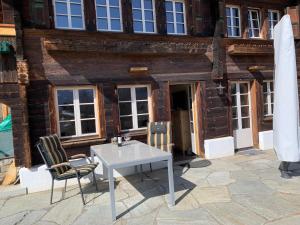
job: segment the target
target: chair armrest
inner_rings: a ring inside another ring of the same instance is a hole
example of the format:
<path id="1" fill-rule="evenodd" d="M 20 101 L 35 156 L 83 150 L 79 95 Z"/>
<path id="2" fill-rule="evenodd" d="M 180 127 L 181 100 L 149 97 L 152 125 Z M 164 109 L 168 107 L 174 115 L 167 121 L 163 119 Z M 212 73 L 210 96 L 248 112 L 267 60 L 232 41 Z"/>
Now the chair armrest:
<path id="1" fill-rule="evenodd" d="M 79 159 L 86 158 L 88 157 L 84 154 L 77 154 L 72 156 L 71 155 L 70 159 Z"/>
<path id="2" fill-rule="evenodd" d="M 56 164 L 51 166 L 49 169 L 54 169 L 65 166 L 72 168 L 73 166 L 68 162 L 63 162 L 65 163 Z"/>

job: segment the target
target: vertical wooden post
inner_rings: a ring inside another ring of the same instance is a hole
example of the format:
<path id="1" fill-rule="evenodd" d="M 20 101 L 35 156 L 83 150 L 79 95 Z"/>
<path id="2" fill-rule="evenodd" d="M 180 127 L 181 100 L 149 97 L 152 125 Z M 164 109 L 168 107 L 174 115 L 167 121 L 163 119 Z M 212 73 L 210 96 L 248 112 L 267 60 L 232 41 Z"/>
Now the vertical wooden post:
<path id="1" fill-rule="evenodd" d="M 251 85 L 250 94 L 251 92 L 251 110 L 252 124 L 252 128 L 253 144 L 255 148 L 259 148 L 259 120 L 258 116 L 259 106 L 259 95 L 258 97 L 259 89 L 259 82 L 256 80 L 254 80 Z"/>
<path id="2" fill-rule="evenodd" d="M 194 96 L 193 107 L 194 125 L 196 141 L 196 151 L 199 156 L 204 157 L 205 157 L 204 140 L 204 135 L 203 128 L 204 130 L 203 113 L 203 90 L 204 90 L 201 84 L 201 82 L 197 82 L 197 83 L 192 85 L 192 93 Z"/>
<path id="3" fill-rule="evenodd" d="M 0 104 L 2 105 L 2 118 L 5 119 L 7 117 L 9 113 L 8 106 L 4 104 Z"/>
<path id="4" fill-rule="evenodd" d="M 242 38 L 247 39 L 248 37 L 248 31 L 249 33 L 248 28 L 248 8 L 245 1 L 242 2 L 241 11 L 241 32 Z"/>
<path id="5" fill-rule="evenodd" d="M 261 37 L 264 39 L 268 39 L 269 29 L 268 13 L 268 9 L 262 9 L 261 12 Z"/>

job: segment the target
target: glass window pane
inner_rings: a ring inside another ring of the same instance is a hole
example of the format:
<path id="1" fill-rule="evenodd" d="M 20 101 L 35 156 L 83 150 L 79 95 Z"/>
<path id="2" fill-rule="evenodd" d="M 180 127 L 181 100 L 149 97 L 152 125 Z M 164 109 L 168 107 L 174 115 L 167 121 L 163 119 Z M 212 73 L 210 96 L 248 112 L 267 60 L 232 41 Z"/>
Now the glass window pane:
<path id="1" fill-rule="evenodd" d="M 61 16 L 57 15 L 56 18 L 56 26 L 60 28 L 65 28 L 69 27 L 68 21 L 68 17 L 66 16 Z"/>
<path id="2" fill-rule="evenodd" d="M 243 94 L 248 93 L 248 84 L 246 83 L 240 83 L 240 93 Z"/>
<path id="3" fill-rule="evenodd" d="M 180 23 L 184 23 L 184 17 L 182 13 L 176 13 L 176 21 Z"/>
<path id="4" fill-rule="evenodd" d="M 80 115 L 81 119 L 94 118 L 95 118 L 95 116 L 94 105 L 81 105 L 80 108 Z"/>
<path id="5" fill-rule="evenodd" d="M 109 0 L 109 4 L 112 6 L 119 6 L 119 0 Z"/>
<path id="6" fill-rule="evenodd" d="M 132 113 L 132 107 L 130 102 L 128 103 L 119 103 L 119 107 L 120 115 L 122 116 L 127 115 L 131 115 Z"/>
<path id="7" fill-rule="evenodd" d="M 146 31 L 147 32 L 154 32 L 154 23 L 152 22 L 147 22 L 145 23 Z"/>
<path id="8" fill-rule="evenodd" d="M 242 119 L 242 128 L 245 129 L 246 128 L 250 128 L 250 119 L 249 118 L 246 118 Z"/>
<path id="9" fill-rule="evenodd" d="M 82 134 L 96 133 L 96 125 L 95 120 L 82 120 L 81 123 L 81 128 Z"/>
<path id="10" fill-rule="evenodd" d="M 168 12 L 166 13 L 167 21 L 168 22 L 174 22 L 174 18 L 172 13 Z"/>
<path id="11" fill-rule="evenodd" d="M 119 19 L 112 19 L 111 22 L 111 29 L 116 31 L 120 31 L 121 29 L 121 24 Z"/>
<path id="12" fill-rule="evenodd" d="M 81 5 L 77 4 L 71 4 L 70 7 L 71 11 L 71 15 L 77 15 L 81 16 L 82 14 L 82 12 Z"/>
<path id="13" fill-rule="evenodd" d="M 120 13 L 119 8 L 113 7 L 111 7 L 110 10 L 110 16 L 113 18 L 120 18 Z"/>
<path id="14" fill-rule="evenodd" d="M 73 104 L 73 90 L 58 90 L 57 93 L 58 101 L 58 105 Z"/>
<path id="15" fill-rule="evenodd" d="M 268 89 L 267 86 L 267 82 L 264 82 L 263 85 L 263 92 L 266 93 L 267 93 Z"/>
<path id="16" fill-rule="evenodd" d="M 176 2 L 175 5 L 176 12 L 183 12 L 183 3 Z"/>
<path id="17" fill-rule="evenodd" d="M 231 93 L 235 95 L 237 91 L 236 90 L 236 84 L 234 83 L 232 84 L 231 85 Z"/>
<path id="18" fill-rule="evenodd" d="M 105 30 L 109 29 L 108 28 L 108 24 L 107 19 L 97 19 L 97 25 L 98 29 Z"/>
<path id="19" fill-rule="evenodd" d="M 60 122 L 60 129 L 61 137 L 63 137 L 72 136 L 76 134 L 75 129 L 75 122 Z"/>
<path id="20" fill-rule="evenodd" d="M 120 120 L 121 126 L 121 130 L 126 130 L 133 129 L 132 117 L 130 116 L 126 117 L 121 117 Z"/>
<path id="21" fill-rule="evenodd" d="M 152 9 L 153 8 L 152 1 L 153 0 L 144 0 L 144 8 L 147 9 Z"/>
<path id="22" fill-rule="evenodd" d="M 171 1 L 166 1 L 165 3 L 166 11 L 173 11 L 173 5 Z"/>
<path id="23" fill-rule="evenodd" d="M 264 104 L 264 115 L 268 115 L 268 104 Z"/>
<path id="24" fill-rule="evenodd" d="M 241 107 L 241 111 L 242 117 L 249 117 L 249 107 L 247 106 L 243 107 Z"/>
<path id="25" fill-rule="evenodd" d="M 234 19 L 233 20 L 233 26 L 235 26 L 239 27 L 239 20 L 240 19 L 236 18 Z"/>
<path id="26" fill-rule="evenodd" d="M 142 87 L 140 88 L 135 88 L 136 95 L 136 99 L 139 100 L 147 100 L 148 96 L 147 88 L 146 87 Z"/>
<path id="27" fill-rule="evenodd" d="M 107 17 L 107 11 L 106 7 L 100 6 L 98 6 L 97 9 L 97 16 L 100 17 Z"/>
<path id="28" fill-rule="evenodd" d="M 240 96 L 241 100 L 241 105 L 249 105 L 248 96 L 249 95 L 242 95 Z"/>
<path id="29" fill-rule="evenodd" d="M 138 116 L 138 128 L 148 127 L 147 126 L 147 125 L 149 121 L 149 116 L 147 115 L 140 115 L 142 116 Z"/>
<path id="30" fill-rule="evenodd" d="M 93 89 L 82 89 L 80 90 L 79 91 L 79 102 L 82 103 L 94 103 L 94 93 Z"/>
<path id="31" fill-rule="evenodd" d="M 120 88 L 119 87 L 118 92 L 119 101 L 131 101 L 131 93 L 130 88 Z"/>
<path id="32" fill-rule="evenodd" d="M 137 113 L 139 114 L 143 114 L 148 113 L 148 102 L 146 101 L 142 101 L 144 102 L 137 102 Z"/>
<path id="33" fill-rule="evenodd" d="M 181 34 L 185 33 L 184 24 L 177 24 L 177 33 Z"/>
<path id="34" fill-rule="evenodd" d="M 237 105 L 236 96 L 232 96 L 232 106 L 236 106 Z"/>
<path id="35" fill-rule="evenodd" d="M 133 19 L 136 20 L 142 20 L 142 11 L 140 10 L 133 10 Z"/>
<path id="36" fill-rule="evenodd" d="M 175 33 L 174 26 L 174 24 L 172 23 L 168 23 L 167 26 L 167 33 L 172 33 L 170 34 Z"/>
<path id="37" fill-rule="evenodd" d="M 137 32 L 142 32 L 143 30 L 143 26 L 142 22 L 136 21 L 134 23 L 134 31 Z"/>
<path id="38" fill-rule="evenodd" d="M 229 17 L 230 17 L 231 13 L 230 12 L 230 8 L 228 7 L 226 7 L 226 16 Z"/>
<path id="39" fill-rule="evenodd" d="M 239 17 L 239 9 L 235 8 L 232 9 L 233 13 L 233 17 Z"/>
<path id="40" fill-rule="evenodd" d="M 145 20 L 148 20 L 153 21 L 154 19 L 153 15 L 153 11 L 145 11 Z"/>
<path id="41" fill-rule="evenodd" d="M 96 0 L 96 4 L 99 5 L 106 5 L 106 0 Z"/>
<path id="42" fill-rule="evenodd" d="M 66 3 L 56 2 L 55 6 L 56 4 L 56 14 L 67 14 L 67 5 Z"/>
<path id="43" fill-rule="evenodd" d="M 238 128 L 238 120 L 236 119 L 234 119 L 232 120 L 233 130 L 237 130 Z"/>
<path id="44" fill-rule="evenodd" d="M 232 118 L 234 119 L 238 117 L 237 111 L 237 107 L 232 107 Z"/>
<path id="45" fill-rule="evenodd" d="M 77 17 L 73 17 L 71 18 L 72 24 L 72 28 L 83 28 L 83 24 L 82 17 L 79 17 L 75 16 Z"/>
<path id="46" fill-rule="evenodd" d="M 132 0 L 132 7 L 135 8 L 141 8 L 141 0 Z"/>
<path id="47" fill-rule="evenodd" d="M 74 107 L 72 106 L 59 106 L 59 120 L 61 121 L 70 120 L 74 120 L 75 116 L 74 118 Z"/>

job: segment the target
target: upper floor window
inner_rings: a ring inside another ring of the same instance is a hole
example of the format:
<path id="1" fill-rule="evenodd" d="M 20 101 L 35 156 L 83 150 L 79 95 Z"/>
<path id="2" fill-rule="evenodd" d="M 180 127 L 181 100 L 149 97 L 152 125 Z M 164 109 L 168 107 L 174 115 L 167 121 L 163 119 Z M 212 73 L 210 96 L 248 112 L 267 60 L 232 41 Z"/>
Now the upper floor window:
<path id="1" fill-rule="evenodd" d="M 228 37 L 239 37 L 241 36 L 240 21 L 240 10 L 238 7 L 234 6 L 226 6 L 226 13 L 227 25 L 227 29 Z"/>
<path id="2" fill-rule="evenodd" d="M 174 34 L 181 35 L 186 34 L 186 30 L 185 11 L 185 5 L 184 1 L 180 0 L 166 0 L 165 3 L 166 11 L 167 29 L 167 33 L 170 34 Z"/>
<path id="3" fill-rule="evenodd" d="M 148 86 L 122 86 L 118 88 L 119 111 L 121 130 L 124 131 L 136 130 L 146 128 L 149 121 L 149 100 L 150 92 Z"/>
<path id="4" fill-rule="evenodd" d="M 84 29 L 83 5 L 82 0 L 54 0 L 54 2 L 55 24 L 56 28 L 67 29 Z"/>
<path id="5" fill-rule="evenodd" d="M 264 105 L 264 116 L 272 116 L 273 114 L 274 96 L 274 92 L 273 81 L 264 81 L 263 83 L 263 87 Z"/>
<path id="6" fill-rule="evenodd" d="M 122 31 L 121 11 L 120 0 L 96 0 L 96 7 L 97 25 L 97 29 L 101 31 Z"/>
<path id="7" fill-rule="evenodd" d="M 259 10 L 255 9 L 249 9 L 248 12 L 248 19 L 249 37 L 252 38 L 259 38 L 260 36 L 260 15 Z"/>
<path id="8" fill-rule="evenodd" d="M 76 88 L 60 88 L 56 90 L 57 99 L 58 125 L 61 137 L 74 137 L 95 134 L 97 133 L 97 128 L 96 123 L 97 119 L 96 112 L 96 89 L 92 87 L 82 88 L 74 87 Z"/>
<path id="9" fill-rule="evenodd" d="M 279 11 L 275 10 L 268 10 L 268 14 L 269 28 L 269 38 L 272 39 L 273 39 L 274 35 L 274 29 L 275 25 L 279 22 L 280 16 L 280 15 Z"/>
<path id="10" fill-rule="evenodd" d="M 154 0 L 132 0 L 132 4 L 133 22 L 134 32 L 139 33 L 154 33 L 156 32 L 155 11 Z"/>

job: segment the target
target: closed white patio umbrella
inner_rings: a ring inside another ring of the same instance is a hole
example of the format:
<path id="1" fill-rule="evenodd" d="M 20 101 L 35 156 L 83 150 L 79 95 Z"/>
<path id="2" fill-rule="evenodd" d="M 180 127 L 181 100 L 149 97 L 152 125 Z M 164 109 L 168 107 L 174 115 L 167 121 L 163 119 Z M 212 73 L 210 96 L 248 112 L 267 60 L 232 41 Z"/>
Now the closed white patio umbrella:
<path id="1" fill-rule="evenodd" d="M 298 89 L 297 74 L 296 59 L 294 37 L 290 17 L 289 15 L 285 15 L 278 24 L 274 27 L 275 67 L 275 78 L 274 101 L 273 129 L 274 131 L 274 148 L 277 154 L 279 160 L 287 162 L 300 162 L 299 129 L 299 110 Z"/>

